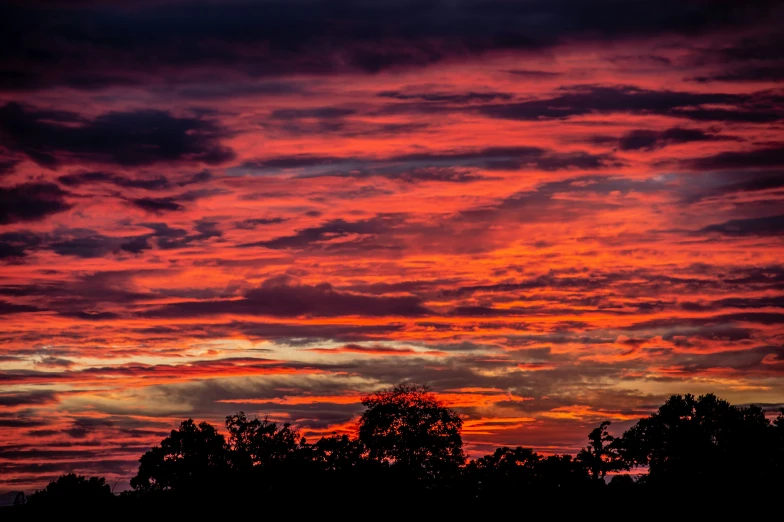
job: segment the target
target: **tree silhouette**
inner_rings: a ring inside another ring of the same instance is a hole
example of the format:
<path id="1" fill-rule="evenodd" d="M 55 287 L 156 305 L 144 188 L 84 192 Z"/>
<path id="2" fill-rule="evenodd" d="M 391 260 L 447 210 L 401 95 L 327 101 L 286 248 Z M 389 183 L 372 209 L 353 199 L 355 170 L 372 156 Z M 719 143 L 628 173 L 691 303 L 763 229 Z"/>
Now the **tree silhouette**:
<path id="1" fill-rule="evenodd" d="M 770 425 L 762 410 L 756 406 L 744 407 L 733 406 L 711 394 L 696 398 L 692 395 L 674 395 L 652 415 L 641 420 L 626 432 L 616 443 L 625 462 L 630 465 L 648 466 L 649 472 L 644 482 L 652 484 L 668 484 L 673 485 L 700 484 L 706 486 L 721 483 L 740 483 L 740 477 L 745 481 L 763 480 L 771 466 Z"/>
<path id="2" fill-rule="evenodd" d="M 335 435 L 330 437 L 322 437 L 313 447 L 314 455 L 313 459 L 320 464 L 321 469 L 331 472 L 345 472 L 354 470 L 367 464 L 368 460 L 366 459 L 367 451 L 363 443 L 356 439 L 352 439 L 345 435 L 340 436 Z"/>
<path id="3" fill-rule="evenodd" d="M 104 477 L 92 477 L 88 478 L 72 473 L 60 476 L 56 481 L 50 482 L 45 489 L 35 492 L 27 498 L 26 505 L 31 508 L 77 507 L 86 509 L 100 507 L 113 500 L 113 496 L 110 488 Z"/>
<path id="4" fill-rule="evenodd" d="M 588 445 L 576 455 L 540 455 L 528 447 L 503 447 L 464 465 L 459 417 L 422 386 L 403 384 L 362 399 L 367 408 L 360 419 L 357 438 L 336 434 L 309 445 L 292 426 L 249 417 L 242 411 L 227 417 L 228 444 L 212 425 L 187 420 L 141 458 L 138 474 L 130 481 L 135 490 L 114 498 L 104 478 L 64 475 L 12 509 L 27 521 L 29 512 L 66 507 L 77 513 L 85 509 L 114 507 L 126 514 L 165 513 L 182 518 L 185 513 L 201 517 L 204 505 L 225 507 L 263 496 L 287 507 L 283 499 L 306 500 L 311 507 L 359 499 L 372 503 L 437 510 L 442 517 L 451 509 L 464 516 L 467 508 L 515 507 L 523 497 L 579 516 L 589 501 L 631 507 L 641 504 L 668 509 L 674 500 L 683 501 L 703 515 L 711 495 L 749 499 L 776 498 L 784 481 L 784 409 L 771 421 L 759 406 L 735 407 L 711 394 L 696 398 L 691 395 L 670 397 L 654 414 L 642 419 L 616 439 L 609 435 L 607 421 L 590 431 Z M 628 475 L 615 475 L 606 487 L 604 480 L 609 473 L 632 466 L 645 466 L 649 472 L 635 479 Z M 747 512 L 754 505 L 743 504 Z"/>
<path id="5" fill-rule="evenodd" d="M 584 464 L 589 471 L 593 479 L 597 481 L 603 481 L 608 472 L 616 471 L 629 468 L 621 459 L 619 454 L 613 444 L 616 439 L 607 433 L 606 428 L 612 423 L 609 421 L 604 421 L 588 435 L 589 441 L 588 446 L 579 452 L 576 459 Z"/>
<path id="6" fill-rule="evenodd" d="M 486 497 L 505 497 L 509 495 L 534 486 L 537 482 L 537 466 L 541 460 L 541 456 L 529 448 L 518 447 L 514 448 L 504 447 L 495 450 L 493 454 L 470 461 L 465 470 L 465 475 L 475 487 L 477 496 Z"/>
<path id="7" fill-rule="evenodd" d="M 623 491 L 627 491 L 635 485 L 635 481 L 633 477 L 627 474 L 619 474 L 613 476 L 609 483 L 609 487 L 613 490 Z"/>
<path id="8" fill-rule="evenodd" d="M 172 430 L 170 436 L 162 440 L 160 445 L 153 448 L 140 457 L 140 466 L 137 475 L 131 479 L 131 486 L 137 489 L 187 489 L 217 481 L 225 474 L 228 468 L 226 444 L 223 436 L 212 426 L 205 422 L 196 425 L 191 418 L 182 422 L 178 430 Z"/>
<path id="9" fill-rule="evenodd" d="M 457 413 L 446 407 L 424 386 L 409 384 L 399 384 L 390 390 L 378 392 L 362 399 L 362 404 L 368 407 L 359 420 L 359 440 L 367 447 L 370 458 L 388 464 L 418 479 L 430 480 L 456 475 L 460 467 L 465 462 L 460 431 L 463 423 Z"/>
<path id="10" fill-rule="evenodd" d="M 582 464 L 570 455 L 551 455 L 541 460 L 537 467 L 537 485 L 540 489 L 551 492 L 556 491 L 562 492 L 569 491 L 573 492 L 588 490 L 593 483 Z"/>
<path id="11" fill-rule="evenodd" d="M 784 477 L 784 408 L 780 408 L 778 416 L 772 423 L 769 433 L 769 445 L 771 449 L 771 456 L 772 464 L 770 473 L 779 478 Z"/>
<path id="12" fill-rule="evenodd" d="M 261 419 L 256 418 L 250 419 L 242 411 L 226 417 L 226 427 L 229 433 L 229 440 L 228 444 L 231 464 L 237 470 L 246 470 L 254 466 L 269 467 L 290 459 L 306 446 L 306 442 L 295 428 L 288 423 L 279 428 L 275 422 L 270 422 L 267 418 Z"/>

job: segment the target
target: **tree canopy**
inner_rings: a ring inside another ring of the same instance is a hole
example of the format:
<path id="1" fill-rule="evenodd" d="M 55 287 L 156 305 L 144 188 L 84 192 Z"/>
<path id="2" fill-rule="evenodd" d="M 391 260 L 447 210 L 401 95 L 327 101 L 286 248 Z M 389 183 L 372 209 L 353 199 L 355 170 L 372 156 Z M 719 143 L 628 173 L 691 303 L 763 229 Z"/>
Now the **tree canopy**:
<path id="1" fill-rule="evenodd" d="M 604 480 L 608 472 L 612 472 L 630 468 L 621 458 L 615 444 L 616 439 L 607 433 L 607 427 L 611 425 L 611 421 L 604 421 L 588 435 L 589 441 L 588 446 L 580 451 L 576 457 L 578 461 L 582 462 L 590 473 L 594 480 Z"/>
<path id="2" fill-rule="evenodd" d="M 299 451 L 306 446 L 306 441 L 288 422 L 279 427 L 277 423 L 271 422 L 267 419 L 248 418 L 244 412 L 239 412 L 226 418 L 225 425 L 229 435 L 227 450 L 232 465 L 237 469 L 248 469 L 256 466 L 267 467 L 282 463 L 295 457 Z"/>
<path id="3" fill-rule="evenodd" d="M 138 473 L 131 481 L 134 491 L 121 497 L 130 506 L 142 506 L 149 495 L 196 495 L 200 502 L 206 495 L 218 498 L 265 493 L 267 498 L 303 494 L 302 484 L 315 485 L 307 496 L 327 502 L 344 495 L 354 495 L 368 500 L 434 498 L 472 502 L 476 507 L 483 502 L 502 503 L 526 494 L 538 499 L 552 495 L 599 498 L 649 500 L 664 487 L 672 491 L 738 492 L 767 491 L 773 494 L 784 484 L 784 408 L 774 419 L 758 406 L 734 406 L 710 394 L 698 397 L 674 395 L 649 416 L 641 419 L 618 437 L 610 434 L 610 421 L 602 422 L 588 434 L 588 445 L 576 455 L 544 455 L 523 446 L 497 448 L 490 454 L 467 461 L 462 448 L 460 416 L 423 386 L 403 384 L 366 396 L 362 401 L 366 408 L 358 423 L 356 438 L 345 435 L 324 436 L 310 445 L 293 426 L 248 416 L 242 411 L 225 418 L 228 440 L 210 424 L 189 419 L 141 457 Z M 103 478 L 65 475 L 29 497 L 29 508 L 81 504 L 101 505 L 115 498 Z"/>
<path id="4" fill-rule="evenodd" d="M 652 483 L 713 483 L 745 477 L 746 481 L 767 481 L 772 470 L 781 465 L 781 440 L 775 440 L 780 435 L 782 416 L 772 423 L 767 419 L 763 410 L 756 406 L 741 407 L 732 405 L 711 393 L 697 398 L 692 395 L 676 395 L 671 397 L 652 415 L 642 419 L 627 431 L 614 445 L 619 451 L 624 462 L 631 466 L 647 466 L 649 471 L 646 480 Z"/>
<path id="5" fill-rule="evenodd" d="M 448 408 L 423 386 L 408 384 L 400 384 L 389 390 L 383 391 L 364 397 L 361 403 L 367 408 L 359 420 L 358 439 L 367 447 L 370 458 L 393 465 L 417 478 L 432 479 L 456 473 L 465 460 L 462 448 L 461 428 L 462 421 L 456 412 Z"/>
<path id="6" fill-rule="evenodd" d="M 26 503 L 32 507 L 78 507 L 84 505 L 103 505 L 110 501 L 113 497 L 111 489 L 103 477 L 87 477 L 71 473 L 61 476 L 56 480 L 49 483 L 45 489 L 35 492 L 26 499 Z"/>
<path id="7" fill-rule="evenodd" d="M 214 427 L 204 421 L 198 425 L 191 419 L 182 422 L 178 430 L 172 430 L 170 436 L 162 440 L 160 445 L 153 448 L 141 456 L 138 474 L 131 481 L 131 486 L 138 489 L 182 489 L 195 487 L 206 482 L 215 481 L 228 470 L 228 464 L 225 439 Z"/>

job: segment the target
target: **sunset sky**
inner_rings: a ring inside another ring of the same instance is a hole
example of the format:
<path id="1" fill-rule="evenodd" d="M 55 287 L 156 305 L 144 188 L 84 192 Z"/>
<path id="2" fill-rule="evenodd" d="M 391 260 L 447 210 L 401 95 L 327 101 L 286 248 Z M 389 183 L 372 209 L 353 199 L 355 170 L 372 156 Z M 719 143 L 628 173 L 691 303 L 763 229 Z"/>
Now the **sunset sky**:
<path id="1" fill-rule="evenodd" d="M 616 434 L 676 393 L 714 393 L 735 404 L 756 403 L 772 410 L 784 402 L 784 10 L 780 2 L 671 0 L 386 1 L 315 0 L 167 2 L 86 0 L 73 2 L 2 2 L 0 65 L 0 491 L 37 489 L 66 472 L 103 476 L 120 491 L 137 470 L 139 456 L 188 416 L 222 426 L 223 417 L 240 410 L 297 425 L 312 443 L 325 433 L 353 433 L 362 395 L 405 381 L 427 384 L 462 415 L 467 453 L 476 457 L 502 445 L 523 445 L 544 453 L 575 453 L 598 422 L 611 419 Z"/>

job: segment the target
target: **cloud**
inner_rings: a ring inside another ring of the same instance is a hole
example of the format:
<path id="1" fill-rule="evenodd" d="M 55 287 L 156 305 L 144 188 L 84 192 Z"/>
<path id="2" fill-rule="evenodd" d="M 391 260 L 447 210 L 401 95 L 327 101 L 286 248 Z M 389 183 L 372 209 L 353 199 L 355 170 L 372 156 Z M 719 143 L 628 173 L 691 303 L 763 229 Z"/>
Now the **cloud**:
<path id="1" fill-rule="evenodd" d="M 194 317 L 228 315 L 250 315 L 280 317 L 312 316 L 317 317 L 332 317 L 357 315 L 366 316 L 397 316 L 416 317 L 430 314 L 418 297 L 382 297 L 337 291 L 328 283 L 313 285 L 296 284 L 285 278 L 275 278 L 267 280 L 259 286 L 247 291 L 241 299 L 222 301 L 194 301 L 175 303 L 155 308 L 142 314 L 147 317 Z"/>
<path id="2" fill-rule="evenodd" d="M 628 113 L 635 114 L 654 114 L 703 121 L 718 121 L 758 123 L 778 121 L 784 118 L 781 103 L 745 94 L 701 93 L 646 89 L 630 86 L 615 86 L 611 87 L 590 85 L 563 88 L 557 96 L 542 99 L 519 102 L 486 105 L 476 109 L 484 115 L 493 118 L 528 121 L 560 119 L 597 114 Z M 734 106 L 730 109 L 714 108 L 716 104 Z"/>
<path id="3" fill-rule="evenodd" d="M 277 135 L 284 134 L 292 136 L 318 136 L 331 135 L 343 137 L 356 137 L 366 139 L 370 137 L 386 138 L 393 138 L 403 133 L 420 131 L 427 128 L 429 124 L 422 122 L 408 122 L 402 123 L 373 121 L 362 116 L 357 109 L 341 107 L 314 107 L 312 108 L 298 108 L 276 109 L 259 125 L 269 133 Z M 360 117 L 351 117 L 356 115 Z"/>
<path id="4" fill-rule="evenodd" d="M 139 208 L 148 212 L 157 214 L 168 211 L 179 211 L 184 209 L 184 206 L 177 202 L 175 197 L 160 197 L 158 198 L 148 197 L 132 199 L 131 198 L 130 203 Z"/>
<path id="5" fill-rule="evenodd" d="M 667 317 L 638 322 L 622 328 L 626 330 L 668 330 L 662 334 L 669 338 L 680 336 L 688 337 L 692 336 L 703 339 L 727 338 L 736 340 L 748 338 L 751 330 L 734 328 L 731 323 L 747 323 L 767 325 L 774 325 L 784 323 L 784 314 L 767 312 L 741 312 L 739 313 L 726 313 L 709 316 L 694 317 L 690 316 L 682 317 Z M 727 330 L 727 325 L 731 326 Z"/>
<path id="6" fill-rule="evenodd" d="M 442 356 L 447 353 L 437 350 L 417 351 L 412 348 L 402 347 L 394 347 L 379 345 L 366 346 L 357 344 L 348 344 L 334 348 L 311 348 L 307 351 L 326 354 L 336 353 L 370 355 L 389 356 L 420 356 L 425 355 Z"/>
<path id="7" fill-rule="evenodd" d="M 327 107 L 318 107 L 316 108 L 292 109 L 278 109 L 273 111 L 269 116 L 273 119 L 288 120 L 305 119 L 309 118 L 318 119 L 338 119 L 355 114 L 356 110 L 347 108 Z"/>
<path id="8" fill-rule="evenodd" d="M 44 182 L 30 182 L 9 187 L 0 187 L 0 225 L 19 222 L 32 221 L 39 221 L 51 215 L 69 210 L 72 206 L 65 199 L 68 194 L 55 184 Z"/>
<path id="9" fill-rule="evenodd" d="M 650 130 L 636 130 L 630 131 L 617 138 L 606 136 L 594 136 L 591 141 L 598 144 L 609 143 L 617 144 L 619 150 L 628 151 L 644 150 L 648 151 L 659 149 L 668 146 L 694 142 L 713 141 L 732 139 L 703 131 L 699 129 L 692 129 L 680 127 L 673 127 L 662 131 Z"/>
<path id="10" fill-rule="evenodd" d="M 36 362 L 36 366 L 42 366 L 52 368 L 67 368 L 73 366 L 74 362 L 68 359 L 50 356 L 45 356 Z"/>
<path id="11" fill-rule="evenodd" d="M 153 230 L 151 233 L 129 236 L 107 236 L 90 229 L 74 229 L 62 228 L 45 238 L 50 241 L 44 246 L 60 255 L 72 256 L 86 259 L 104 257 L 110 254 L 125 253 L 136 254 L 156 248 L 163 250 L 171 250 L 195 246 L 212 238 L 222 237 L 222 233 L 217 227 L 217 222 L 203 219 L 193 223 L 193 232 L 180 228 L 171 227 L 165 223 L 141 223 L 137 225 Z M 31 246 L 38 246 L 42 241 L 41 237 L 36 237 L 37 242 Z M 22 243 L 16 248 L 22 248 Z"/>
<path id="12" fill-rule="evenodd" d="M 525 78 L 535 79 L 539 78 L 544 79 L 561 77 L 561 73 L 557 72 L 539 70 L 521 69 L 511 69 L 503 71 L 512 75 L 519 76 Z"/>
<path id="13" fill-rule="evenodd" d="M 14 171 L 16 167 L 21 161 L 16 159 L 0 159 L 0 177 L 1 177 Z"/>
<path id="14" fill-rule="evenodd" d="M 780 375 L 784 374 L 784 349 L 777 346 L 761 346 L 752 349 L 732 350 L 709 354 L 681 353 L 670 355 L 663 360 L 673 366 L 667 368 L 667 375 L 685 377 L 691 375 L 698 375 L 707 371 L 719 371 L 728 375 L 755 372 L 761 372 Z"/>
<path id="15" fill-rule="evenodd" d="M 177 162 L 199 162 L 213 165 L 223 163 L 233 158 L 235 153 L 220 143 L 228 132 L 213 122 L 198 117 L 176 117 L 165 111 L 149 109 L 123 112 L 109 112 L 90 119 L 71 112 L 43 110 L 32 106 L 9 102 L 0 108 L 0 128 L 5 144 L 10 150 L 23 153 L 42 167 L 55 168 L 63 164 L 78 162 L 110 164 L 125 166 L 139 166 Z"/>
<path id="16" fill-rule="evenodd" d="M 697 183 L 693 190 L 689 191 L 687 202 L 695 202 L 706 198 L 757 192 L 762 191 L 773 191 L 784 187 L 784 171 L 778 171 L 774 169 L 762 169 L 758 170 L 746 169 L 740 171 L 732 169 L 724 171 L 707 171 L 709 183 L 703 184 Z"/>
<path id="17" fill-rule="evenodd" d="M 157 190 L 169 187 L 169 180 L 164 176 L 160 175 L 150 178 L 144 178 L 136 179 L 110 173 L 97 171 L 90 172 L 80 172 L 64 175 L 57 178 L 58 182 L 69 187 L 80 187 L 85 185 L 104 184 L 109 184 L 124 188 L 136 188 L 148 190 Z"/>
<path id="18" fill-rule="evenodd" d="M 784 215 L 742 219 L 733 219 L 725 222 L 707 226 L 699 230 L 699 233 L 716 233 L 721 235 L 734 237 L 755 236 L 760 236 L 781 237 L 784 232 Z"/>
<path id="19" fill-rule="evenodd" d="M 251 169 L 281 169 L 298 168 L 316 166 L 332 165 L 354 160 L 354 158 L 344 158 L 338 157 L 306 154 L 300 155 L 274 157 L 263 159 L 246 161 L 242 166 Z"/>
<path id="20" fill-rule="evenodd" d="M 457 182 L 474 181 L 482 178 L 460 169 L 481 169 L 495 171 L 531 169 L 553 171 L 569 169 L 592 170 L 621 166 L 621 161 L 609 154 L 594 154 L 582 151 L 558 151 L 529 146 L 512 146 L 508 147 L 491 147 L 475 150 L 457 150 L 403 154 L 380 158 L 347 157 L 304 154 L 266 158 L 246 161 L 241 168 L 259 172 L 273 172 L 284 169 L 301 169 L 301 176 L 348 176 L 355 177 L 380 176 L 411 181 L 440 181 Z"/>
<path id="21" fill-rule="evenodd" d="M 34 306 L 19 304 L 15 304 L 0 300 L 0 316 L 9 314 L 20 313 L 33 312 L 40 311 L 40 309 Z"/>
<path id="22" fill-rule="evenodd" d="M 682 161 L 683 165 L 693 169 L 702 170 L 740 169 L 755 168 L 772 168 L 784 166 L 784 145 L 778 144 L 744 151 L 727 151 L 708 156 Z"/>
<path id="23" fill-rule="evenodd" d="M 55 402 L 56 396 L 54 392 L 50 391 L 40 391 L 16 393 L 0 393 L 0 407 L 9 407 L 26 406 L 48 404 Z"/>
<path id="24" fill-rule="evenodd" d="M 517 170 L 523 168 L 530 168 L 551 171 L 572 168 L 589 170 L 621 165 L 616 159 L 608 155 L 599 155 L 582 152 L 561 152 L 551 151 L 536 147 L 519 146 L 521 147 L 491 147 L 475 151 L 461 152 L 431 153 L 416 153 L 392 157 L 387 161 L 394 162 L 403 162 L 415 164 L 436 165 L 446 164 L 453 165 L 476 166 L 490 170 Z"/>
<path id="25" fill-rule="evenodd" d="M 278 224 L 282 223 L 288 220 L 288 218 L 278 217 L 272 217 L 270 218 L 250 218 L 235 222 L 234 226 L 239 229 L 254 229 L 259 226 L 271 225 Z"/>
<path id="26" fill-rule="evenodd" d="M 218 228 L 218 223 L 207 219 L 201 219 L 193 223 L 194 233 L 189 233 L 184 229 L 171 227 L 165 223 L 144 223 L 140 225 L 150 228 L 155 231 L 148 237 L 155 238 L 159 249 L 168 250 L 193 246 L 200 242 L 206 241 L 212 238 L 221 237 L 222 233 Z"/>
<path id="27" fill-rule="evenodd" d="M 238 332 L 251 339 L 276 340 L 282 341 L 292 344 L 302 343 L 307 344 L 320 340 L 335 340 L 351 342 L 372 339 L 382 336 L 393 336 L 404 330 L 406 324 L 399 322 L 387 322 L 383 324 L 325 324 L 280 323 L 239 321 L 233 321 L 227 324 L 214 326 L 212 332 L 216 337 L 231 332 Z"/>
<path id="28" fill-rule="evenodd" d="M 784 71 L 781 64 L 776 65 L 767 65 L 747 66 L 713 74 L 712 75 L 695 77 L 695 81 L 702 83 L 717 82 L 779 82 L 784 80 Z"/>
<path id="29" fill-rule="evenodd" d="M 383 249 L 396 248 L 400 246 L 380 237 L 403 222 L 399 216 L 378 216 L 369 219 L 351 222 L 340 219 L 330 221 L 316 227 L 311 227 L 299 230 L 294 235 L 284 236 L 269 240 L 239 245 L 243 247 L 254 247 L 259 246 L 272 249 L 332 249 L 343 250 L 347 248 L 368 248 Z"/>
<path id="30" fill-rule="evenodd" d="M 20 258 L 26 256 L 28 251 L 38 246 L 41 242 L 41 238 L 36 234 L 28 232 L 7 232 L 0 234 L 0 259 L 15 258 Z"/>
<path id="31" fill-rule="evenodd" d="M 0 415 L 0 427 L 9 428 L 29 428 L 33 427 L 44 426 L 49 423 L 39 419 L 21 418 L 18 417 L 14 418 L 8 418 Z"/>
<path id="32" fill-rule="evenodd" d="M 486 223 L 499 221 L 530 223 L 578 220 L 583 216 L 592 214 L 601 210 L 610 210 L 619 207 L 618 198 L 594 197 L 587 196 L 606 196 L 612 194 L 623 196 L 633 193 L 643 194 L 661 192 L 667 189 L 666 180 L 656 179 L 635 180 L 621 177 L 596 175 L 594 176 L 583 176 L 542 184 L 530 190 L 512 194 L 495 203 L 462 211 L 453 218 L 455 223 Z M 566 195 L 581 196 L 577 198 L 562 198 Z"/>
<path id="33" fill-rule="evenodd" d="M 480 102 L 485 102 L 509 100 L 514 97 L 511 93 L 495 92 L 475 92 L 471 91 L 463 93 L 435 92 L 420 92 L 398 91 L 394 90 L 392 91 L 383 91 L 378 93 L 378 97 L 390 98 L 398 100 L 413 100 L 436 103 L 463 104 Z"/>
<path id="34" fill-rule="evenodd" d="M 720 310 L 726 308 L 738 308 L 742 309 L 751 308 L 760 308 L 773 307 L 784 308 L 784 296 L 778 296 L 774 297 L 747 298 L 739 297 L 732 297 L 704 303 L 691 302 L 687 301 L 680 304 L 684 310 L 693 311 Z"/>
<path id="35" fill-rule="evenodd" d="M 68 231 L 62 231 L 61 236 L 67 236 L 68 238 L 53 242 L 48 246 L 52 251 L 60 255 L 69 256 L 73 256 L 86 259 L 103 257 L 119 248 L 123 239 L 119 238 L 114 238 L 95 233 L 90 230 L 70 230 Z"/>
<path id="36" fill-rule="evenodd" d="M 113 312 L 80 311 L 76 312 L 62 312 L 58 315 L 62 317 L 68 317 L 82 320 L 93 321 L 109 321 L 117 319 L 121 317 L 121 315 Z M 68 364 L 58 364 L 55 360 L 54 365 L 67 366 L 71 366 Z"/>
<path id="37" fill-rule="evenodd" d="M 416 67 L 494 52 L 536 52 L 575 42 L 620 42 L 667 35 L 693 35 L 731 30 L 774 34 L 781 15 L 768 2 L 757 1 L 750 7 L 735 1 L 710 4 L 696 0 L 627 3 L 614 0 L 537 0 L 523 3 L 466 1 L 455 3 L 441 1 L 411 4 L 339 0 L 312 0 L 305 9 L 298 2 L 204 2 L 190 12 L 187 24 L 180 24 L 180 4 L 147 4 L 131 9 L 116 3 L 87 3 L 69 8 L 4 6 L 2 14 L 9 28 L 0 42 L 10 55 L 28 57 L 23 62 L 6 59 L 0 62 L 3 81 L 0 86 L 7 90 L 26 90 L 60 86 L 93 91 L 110 86 L 135 87 L 161 77 L 170 81 L 195 76 L 206 68 L 254 77 L 294 74 L 377 73 L 391 68 Z"/>

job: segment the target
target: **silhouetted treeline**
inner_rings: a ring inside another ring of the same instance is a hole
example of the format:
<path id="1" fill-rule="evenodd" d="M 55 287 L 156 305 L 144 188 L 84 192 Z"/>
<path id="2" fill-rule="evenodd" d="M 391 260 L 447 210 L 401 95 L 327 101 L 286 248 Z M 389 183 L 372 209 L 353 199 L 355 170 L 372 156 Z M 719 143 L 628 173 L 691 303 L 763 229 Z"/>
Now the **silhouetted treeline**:
<path id="1" fill-rule="evenodd" d="M 669 503 L 708 502 L 716 509 L 730 500 L 778 493 L 784 484 L 784 408 L 772 422 L 758 406 L 735 407 L 711 394 L 698 397 L 674 395 L 651 416 L 639 421 L 617 439 L 608 434 L 606 421 L 589 433 L 587 446 L 576 455 L 543 456 L 530 449 L 503 447 L 486 456 L 466 462 L 462 447 L 461 418 L 422 386 L 404 384 L 362 399 L 366 409 L 361 417 L 356 438 L 334 435 L 309 444 L 293 426 L 246 416 L 242 411 L 226 418 L 227 439 L 212 425 L 188 420 L 140 458 L 139 472 L 131 481 L 133 490 L 114 497 L 103 479 L 65 475 L 29 497 L 25 506 L 14 508 L 19 513 L 74 507 L 160 513 L 220 506 L 237 502 L 261 503 L 268 509 L 312 510 L 350 507 L 344 503 L 371 503 L 388 511 L 438 507 L 439 512 L 502 507 L 517 502 L 561 502 L 550 506 L 558 510 L 580 510 L 585 502 L 611 501 L 616 505 L 632 504 L 656 511 Z"/>

